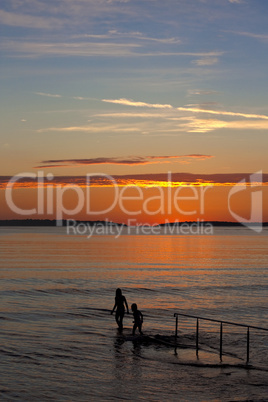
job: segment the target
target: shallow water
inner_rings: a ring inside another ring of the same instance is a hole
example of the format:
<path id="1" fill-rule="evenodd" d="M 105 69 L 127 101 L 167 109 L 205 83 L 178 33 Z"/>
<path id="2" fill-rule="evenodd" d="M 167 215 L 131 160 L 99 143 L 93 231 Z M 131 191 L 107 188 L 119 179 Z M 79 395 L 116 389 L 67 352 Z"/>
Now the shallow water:
<path id="1" fill-rule="evenodd" d="M 188 314 L 268 328 L 268 237 L 266 231 L 259 235 L 245 229 L 220 228 L 211 236 L 154 235 L 93 236 L 89 239 L 85 236 L 66 235 L 65 228 L 2 228 L 0 239 L 1 265 L 0 273 L 1 283 L 1 376 L 0 397 L 4 400 L 82 400 L 175 400 L 185 401 L 224 400 L 268 400 L 268 332 L 250 330 L 250 366 L 246 369 L 246 328 L 223 324 L 223 356 L 221 361 L 219 355 L 219 324 L 199 320 L 199 353 L 197 358 L 195 348 L 196 319 L 179 317 L 178 349 L 171 346 L 175 331 L 175 311 Z M 110 313 L 114 303 L 114 295 L 116 287 L 121 287 L 129 303 L 136 302 L 144 314 L 144 333 L 151 338 L 131 338 L 132 315 L 125 315 L 123 333 L 118 333 L 114 318 Z M 160 335 L 160 342 L 155 341 L 155 335 Z"/>

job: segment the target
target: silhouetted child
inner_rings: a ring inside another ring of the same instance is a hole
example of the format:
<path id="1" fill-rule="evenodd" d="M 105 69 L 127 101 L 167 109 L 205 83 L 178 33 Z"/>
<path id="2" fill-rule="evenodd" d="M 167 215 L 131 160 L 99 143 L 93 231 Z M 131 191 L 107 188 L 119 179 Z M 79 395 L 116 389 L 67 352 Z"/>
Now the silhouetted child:
<path id="1" fill-rule="evenodd" d="M 133 313 L 134 321 L 133 321 L 134 323 L 132 333 L 132 335 L 135 335 L 135 331 L 137 327 L 138 328 L 141 335 L 143 334 L 141 330 L 143 321 L 143 315 L 137 308 L 137 304 L 135 303 L 133 303 L 131 307 Z"/>
<path id="2" fill-rule="evenodd" d="M 128 305 L 126 299 L 122 294 L 122 292 L 120 288 L 119 287 L 116 291 L 115 302 L 113 309 L 111 312 L 112 315 L 114 311 L 116 308 L 116 312 L 115 319 L 118 325 L 120 331 L 121 330 L 123 329 L 123 320 L 125 311 L 125 307 L 126 305 L 127 312 L 129 315 L 129 310 Z"/>

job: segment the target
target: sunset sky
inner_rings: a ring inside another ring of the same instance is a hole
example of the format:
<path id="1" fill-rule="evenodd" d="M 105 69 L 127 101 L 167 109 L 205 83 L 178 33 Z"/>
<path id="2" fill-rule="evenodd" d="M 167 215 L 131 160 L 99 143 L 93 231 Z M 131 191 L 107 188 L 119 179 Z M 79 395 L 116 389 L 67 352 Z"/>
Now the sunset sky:
<path id="1" fill-rule="evenodd" d="M 26 172 L 35 174 L 39 171 L 53 175 L 56 183 L 80 183 L 87 174 L 100 173 L 123 178 L 126 184 L 131 177 L 131 183 L 146 186 L 147 179 L 163 186 L 162 180 L 170 171 L 177 182 L 217 184 L 204 218 L 216 220 L 233 220 L 227 212 L 226 195 L 232 185 L 257 172 L 267 173 L 268 125 L 267 77 L 268 45 L 268 0 L 25 0 L 1 0 L 0 7 L 1 41 L 1 129 L 0 150 L 1 166 L 0 189 L 1 204 L 0 219 L 14 218 L 5 202 L 5 185 L 12 176 Z M 34 204 L 36 187 L 28 183 L 13 191 L 19 199 Z M 267 205 L 267 175 L 263 175 L 263 206 Z M 95 191 L 103 190 L 109 199 L 109 188 L 102 182 Z M 110 219 L 124 220 L 119 210 Z M 95 203 L 104 196 L 96 192 Z M 268 211 L 264 208 L 263 216 L 268 221 Z M 241 198 L 236 209 L 243 206 L 244 202 Z M 190 178 L 182 175 L 190 172 Z M 82 212 L 78 217 L 86 218 Z M 194 214 L 190 220 L 199 216 Z"/>

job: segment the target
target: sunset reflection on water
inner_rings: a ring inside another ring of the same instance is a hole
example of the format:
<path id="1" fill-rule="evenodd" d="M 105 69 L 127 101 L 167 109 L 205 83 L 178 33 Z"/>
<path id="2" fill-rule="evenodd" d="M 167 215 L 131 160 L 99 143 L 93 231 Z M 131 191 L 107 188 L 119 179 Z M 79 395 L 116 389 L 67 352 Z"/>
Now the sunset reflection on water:
<path id="1" fill-rule="evenodd" d="M 200 323 L 201 359 L 197 361 L 195 351 L 195 320 L 181 317 L 178 322 L 178 341 L 191 349 L 179 349 L 175 356 L 174 350 L 158 344 L 140 344 L 131 340 L 133 314 L 125 314 L 123 334 L 118 333 L 114 317 L 110 314 L 113 307 L 116 288 L 121 287 L 129 305 L 136 302 L 144 317 L 143 330 L 146 335 L 173 337 L 175 329 L 174 313 L 178 312 L 262 326 L 268 319 L 266 305 L 268 280 L 267 273 L 268 235 L 254 235 L 244 229 L 217 229 L 218 233 L 212 236 L 182 235 L 122 235 L 117 238 L 106 235 L 92 236 L 66 235 L 65 228 L 25 228 L 0 236 L 2 299 L 1 312 L 1 338 L 4 370 L 1 374 L 2 379 L 12 392 L 20 393 L 22 382 L 30 390 L 36 389 L 39 395 L 46 396 L 49 388 L 53 393 L 67 391 L 73 399 L 77 391 L 77 386 L 82 387 L 86 400 L 97 398 L 101 395 L 114 395 L 115 390 L 123 389 L 128 380 L 128 393 L 134 397 L 136 391 L 132 381 L 140 381 L 146 384 L 146 393 L 150 395 L 152 389 L 157 390 L 160 396 L 177 393 L 177 381 L 183 380 L 183 392 L 188 396 L 202 391 L 202 395 L 212 395 L 218 385 L 219 377 L 211 389 L 210 368 L 202 372 L 207 376 L 197 388 L 199 375 L 190 364 L 209 364 L 220 365 L 218 354 L 219 326 L 212 323 Z M 232 354 L 224 357 L 224 362 L 241 362 L 245 354 L 245 332 L 224 327 L 224 351 Z M 265 364 L 265 337 L 251 333 L 251 359 L 256 364 Z M 237 384 L 239 396 L 246 390 L 243 372 L 239 371 Z M 12 379 L 20 377 L 20 383 Z M 257 378 L 264 381 L 261 373 Z"/>

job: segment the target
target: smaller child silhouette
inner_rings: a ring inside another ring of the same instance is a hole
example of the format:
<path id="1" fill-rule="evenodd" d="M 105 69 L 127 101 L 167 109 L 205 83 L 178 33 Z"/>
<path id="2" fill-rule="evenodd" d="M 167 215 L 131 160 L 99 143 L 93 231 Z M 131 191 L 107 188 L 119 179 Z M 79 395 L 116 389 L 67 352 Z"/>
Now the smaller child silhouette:
<path id="1" fill-rule="evenodd" d="M 137 327 L 138 328 L 141 335 L 144 333 L 141 331 L 143 320 L 143 314 L 138 310 L 137 305 L 136 303 L 133 303 L 131 307 L 131 309 L 133 313 L 134 321 L 133 320 L 134 325 L 133 326 L 132 335 L 135 335 L 135 331 Z"/>

